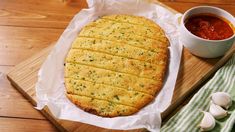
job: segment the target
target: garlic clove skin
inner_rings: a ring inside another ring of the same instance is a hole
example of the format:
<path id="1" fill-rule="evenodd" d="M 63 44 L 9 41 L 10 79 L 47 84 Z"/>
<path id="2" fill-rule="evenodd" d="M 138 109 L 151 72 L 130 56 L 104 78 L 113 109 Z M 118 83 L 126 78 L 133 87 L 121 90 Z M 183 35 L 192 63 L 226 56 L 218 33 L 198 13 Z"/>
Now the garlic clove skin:
<path id="1" fill-rule="evenodd" d="M 210 106 L 209 111 L 214 118 L 217 119 L 221 119 L 227 116 L 228 112 L 218 105 L 217 105 L 213 103 L 211 103 Z"/>
<path id="2" fill-rule="evenodd" d="M 208 131 L 212 130 L 215 126 L 215 120 L 213 116 L 208 112 L 202 111 L 204 115 L 204 116 L 200 124 L 199 125 L 200 129 L 201 127 L 201 131 Z"/>
<path id="3" fill-rule="evenodd" d="M 211 96 L 211 98 L 214 104 L 218 105 L 226 109 L 228 109 L 232 104 L 232 100 L 229 94 L 225 92 L 215 92 L 217 93 L 213 93 Z"/>

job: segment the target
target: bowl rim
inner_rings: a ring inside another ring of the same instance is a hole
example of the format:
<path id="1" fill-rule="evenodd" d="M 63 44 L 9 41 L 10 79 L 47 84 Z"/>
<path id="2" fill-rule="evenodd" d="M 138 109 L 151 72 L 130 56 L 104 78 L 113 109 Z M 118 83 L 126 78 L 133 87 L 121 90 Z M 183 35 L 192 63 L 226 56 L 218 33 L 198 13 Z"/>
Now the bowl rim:
<path id="1" fill-rule="evenodd" d="M 211 8 L 217 10 L 218 10 L 225 13 L 234 19 L 234 23 L 235 21 L 235 19 L 233 15 L 232 15 L 228 12 L 220 8 L 212 6 L 197 6 L 193 7 L 189 9 L 184 13 L 182 17 L 181 22 L 183 29 L 186 30 L 187 33 L 191 36 L 203 41 L 210 42 L 221 42 L 229 40 L 235 38 L 235 32 L 233 28 L 233 35 L 228 38 L 223 39 L 219 40 L 213 40 L 205 39 L 195 35 L 188 30 L 185 26 L 184 20 L 186 19 L 185 16 L 190 12 L 196 9 L 201 8 Z M 227 20 L 230 22 L 231 22 L 231 25 L 232 23 L 234 28 L 235 26 L 231 21 Z M 215 14 L 214 14 L 215 16 L 217 15 Z M 212 12 L 211 14 L 213 14 Z M 226 17 L 225 19 L 227 19 Z"/>

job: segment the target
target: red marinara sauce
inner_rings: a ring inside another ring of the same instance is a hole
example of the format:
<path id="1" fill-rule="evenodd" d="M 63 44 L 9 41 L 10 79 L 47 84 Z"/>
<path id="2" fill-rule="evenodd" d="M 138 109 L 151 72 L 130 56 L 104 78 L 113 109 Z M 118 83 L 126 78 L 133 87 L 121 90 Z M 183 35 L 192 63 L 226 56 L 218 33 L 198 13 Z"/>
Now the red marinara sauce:
<path id="1" fill-rule="evenodd" d="M 234 33 L 232 28 L 228 22 L 214 15 L 210 14 L 198 14 L 187 19 L 185 25 L 188 30 L 193 34 L 197 36 L 205 39 L 214 40 L 220 40 L 225 39 L 231 37 Z"/>

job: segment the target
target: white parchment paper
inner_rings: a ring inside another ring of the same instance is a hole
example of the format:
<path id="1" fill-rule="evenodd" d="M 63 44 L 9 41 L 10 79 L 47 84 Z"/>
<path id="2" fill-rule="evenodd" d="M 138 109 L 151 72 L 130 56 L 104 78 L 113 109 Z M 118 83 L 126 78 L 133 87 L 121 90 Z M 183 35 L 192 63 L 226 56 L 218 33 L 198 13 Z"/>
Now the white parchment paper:
<path id="1" fill-rule="evenodd" d="M 54 116 L 60 119 L 75 121 L 95 125 L 101 127 L 113 129 L 121 129 L 123 130 L 141 128 L 146 128 L 151 131 L 160 131 L 161 120 L 160 113 L 164 111 L 169 106 L 171 101 L 179 67 L 181 58 L 182 46 L 179 42 L 178 31 L 177 29 L 178 25 L 178 18 L 182 14 L 174 14 L 161 6 L 144 1 L 136 0 L 87 0 L 89 8 L 81 10 L 72 20 L 57 42 L 55 46 L 40 69 L 38 76 L 38 81 L 36 85 L 37 107 L 38 109 L 42 109 L 46 104 Z M 69 50 L 72 43 L 83 26 L 95 20 L 101 16 L 108 15 L 110 14 L 127 14 L 141 16 L 151 19 L 161 26 L 165 32 L 170 42 L 169 52 L 170 51 L 169 65 L 163 88 L 154 101 L 135 114 L 130 116 L 110 118 L 105 118 L 85 112 L 77 107 L 68 100 L 65 95 L 64 76 L 64 60 Z"/>

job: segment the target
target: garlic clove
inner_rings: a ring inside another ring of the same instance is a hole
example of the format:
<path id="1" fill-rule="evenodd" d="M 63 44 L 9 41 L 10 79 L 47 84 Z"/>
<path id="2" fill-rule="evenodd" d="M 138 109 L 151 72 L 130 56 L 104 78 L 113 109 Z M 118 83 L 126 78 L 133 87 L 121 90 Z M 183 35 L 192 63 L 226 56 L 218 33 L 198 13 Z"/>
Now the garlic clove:
<path id="1" fill-rule="evenodd" d="M 204 115 L 204 116 L 200 124 L 199 125 L 200 129 L 201 127 L 201 131 L 208 131 L 212 130 L 215 126 L 215 120 L 213 116 L 208 112 L 202 111 Z"/>
<path id="2" fill-rule="evenodd" d="M 211 103 L 210 106 L 209 111 L 213 117 L 217 119 L 221 119 L 227 116 L 228 112 L 218 105 L 217 105 L 213 103 Z"/>
<path id="3" fill-rule="evenodd" d="M 228 93 L 224 92 L 215 92 L 217 93 L 213 93 L 211 96 L 211 98 L 214 104 L 218 105 L 226 109 L 227 109 L 232 105 L 232 101 L 230 95 Z"/>

